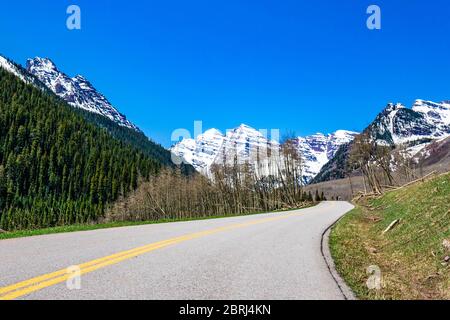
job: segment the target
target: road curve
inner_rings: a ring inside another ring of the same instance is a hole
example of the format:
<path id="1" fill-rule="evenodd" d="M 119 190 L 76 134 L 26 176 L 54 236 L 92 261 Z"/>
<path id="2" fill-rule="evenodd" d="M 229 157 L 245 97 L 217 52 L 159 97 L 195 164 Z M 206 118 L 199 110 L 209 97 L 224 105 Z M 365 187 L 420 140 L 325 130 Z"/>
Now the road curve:
<path id="1" fill-rule="evenodd" d="M 0 299 L 42 299 L 46 300 L 77 299 L 245 299 L 251 300 L 268 299 L 344 299 L 321 254 L 321 236 L 332 223 L 354 207 L 347 202 L 324 202 L 315 207 L 283 213 L 276 213 L 208 220 L 149 225 L 50 235 L 0 241 Z M 72 279 L 74 271 L 81 273 L 80 280 Z M 66 269 L 77 264 L 81 269 Z"/>

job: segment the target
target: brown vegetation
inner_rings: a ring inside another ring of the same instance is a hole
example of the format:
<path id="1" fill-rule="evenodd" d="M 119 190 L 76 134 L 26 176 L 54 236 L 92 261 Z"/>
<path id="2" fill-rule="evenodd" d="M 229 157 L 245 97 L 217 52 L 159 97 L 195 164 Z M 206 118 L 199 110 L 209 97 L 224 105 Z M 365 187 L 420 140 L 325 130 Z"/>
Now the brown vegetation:
<path id="1" fill-rule="evenodd" d="M 240 163 L 235 155 L 233 159 L 228 159 L 220 165 L 214 165 L 211 170 L 212 176 L 208 178 L 199 174 L 189 177 L 181 175 L 179 171 L 167 170 L 145 182 L 141 183 L 139 188 L 128 197 L 117 202 L 109 211 L 106 217 L 107 221 L 140 221 L 170 219 L 187 219 L 201 217 L 236 215 L 260 212 L 265 212 L 302 207 L 312 201 L 312 195 L 304 192 L 302 182 L 302 162 L 301 157 L 295 150 L 294 146 L 287 142 L 276 152 L 263 159 L 258 157 L 256 163 Z"/>
<path id="2" fill-rule="evenodd" d="M 356 137 L 350 152 L 349 161 L 350 172 L 358 172 L 362 173 L 365 194 L 374 194 L 378 195 L 383 194 L 385 190 L 389 190 L 395 187 L 399 186 L 423 176 L 424 172 L 423 166 L 415 161 L 408 153 L 406 146 L 399 146 L 394 149 L 390 146 L 381 145 L 372 139 L 366 134 L 362 134 Z"/>

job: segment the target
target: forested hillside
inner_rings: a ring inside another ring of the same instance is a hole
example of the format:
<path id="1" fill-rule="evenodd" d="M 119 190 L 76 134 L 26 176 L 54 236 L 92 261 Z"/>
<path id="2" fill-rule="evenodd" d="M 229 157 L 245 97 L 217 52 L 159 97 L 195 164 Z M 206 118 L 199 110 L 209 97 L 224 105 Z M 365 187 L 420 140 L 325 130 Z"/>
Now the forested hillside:
<path id="1" fill-rule="evenodd" d="M 75 108 L 75 112 L 79 113 L 83 118 L 99 127 L 106 129 L 113 137 L 131 146 L 136 148 L 143 153 L 148 156 L 159 161 L 162 164 L 171 167 L 175 167 L 172 161 L 171 152 L 160 145 L 148 139 L 144 133 L 125 127 L 121 126 L 107 118 L 101 115 Z M 181 171 L 187 175 L 195 173 L 195 169 L 191 165 L 185 164 L 181 164 Z"/>
<path id="2" fill-rule="evenodd" d="M 114 139 L 108 131 L 86 121 L 82 116 L 56 97 L 23 82 L 18 78 L 0 68 L 0 228 L 7 230 L 27 229 L 94 221 L 102 216 L 106 205 L 124 194 L 137 187 L 139 177 L 147 178 L 161 169 L 161 162 L 150 157 L 151 153 L 138 150 L 122 140 Z M 160 160 L 168 155 L 154 156 Z"/>
<path id="3" fill-rule="evenodd" d="M 341 145 L 333 158 L 326 164 L 322 168 L 315 178 L 311 182 L 311 184 L 314 184 L 327 181 L 341 179 L 345 178 L 349 174 L 348 161 L 348 157 L 352 146 L 352 142 Z"/>

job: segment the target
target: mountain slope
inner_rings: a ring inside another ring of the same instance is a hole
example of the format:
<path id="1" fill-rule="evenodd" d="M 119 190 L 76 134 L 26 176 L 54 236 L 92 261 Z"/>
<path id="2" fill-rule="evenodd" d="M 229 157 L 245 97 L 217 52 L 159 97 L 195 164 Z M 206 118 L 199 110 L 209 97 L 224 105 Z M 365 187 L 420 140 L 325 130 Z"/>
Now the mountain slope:
<path id="1" fill-rule="evenodd" d="M 49 59 L 36 57 L 36 58 L 27 60 L 27 71 L 38 79 L 44 84 L 53 92 L 72 106 L 102 115 L 122 126 L 133 129 L 138 131 L 139 129 L 127 119 L 124 115 L 117 111 L 105 97 L 95 89 L 91 83 L 81 75 L 71 78 L 59 70 L 53 62 Z"/>
<path id="2" fill-rule="evenodd" d="M 381 112 L 370 126 L 364 131 L 369 133 L 371 137 L 381 143 L 393 146 L 403 144 L 407 144 L 421 140 L 429 140 L 438 139 L 450 135 L 450 105 L 445 103 L 438 104 L 421 100 L 417 100 L 411 110 L 400 104 L 390 104 Z"/>
<path id="3" fill-rule="evenodd" d="M 132 147 L 162 164 L 162 165 L 173 168 L 180 168 L 182 173 L 189 175 L 196 171 L 190 164 L 183 164 L 176 166 L 172 159 L 172 155 L 170 151 L 164 148 L 164 147 L 148 138 L 143 132 L 119 125 L 113 121 L 101 115 L 81 109 L 76 109 L 72 108 L 74 112 L 82 116 L 87 121 L 107 131 L 114 138 Z"/>
<path id="4" fill-rule="evenodd" d="M 10 60 L 0 55 L 0 68 L 2 68 L 6 71 L 11 73 L 16 76 L 24 82 L 28 84 L 30 84 L 42 90 L 47 91 L 48 89 L 44 84 L 39 81 L 36 77 L 26 71 L 24 68 Z"/>
<path id="5" fill-rule="evenodd" d="M 375 119 L 363 132 L 367 134 L 380 145 L 389 146 L 393 148 L 400 147 L 405 147 L 411 157 L 422 157 L 422 153 L 426 152 L 426 148 L 434 142 L 444 139 L 450 136 L 450 102 L 435 103 L 430 101 L 420 100 L 416 100 L 412 108 L 410 109 L 401 104 L 389 104 L 379 113 Z M 335 157 L 322 169 L 313 182 L 317 183 L 337 179 L 344 178 L 347 171 L 348 152 L 351 146 L 339 153 L 339 157 Z M 433 162 L 429 158 L 428 162 Z"/>
<path id="6" fill-rule="evenodd" d="M 216 129 L 211 129 L 194 139 L 186 139 L 178 143 L 171 149 L 173 153 L 180 157 L 184 158 L 187 163 L 191 164 L 199 171 L 207 174 L 211 166 L 216 163 L 218 164 L 226 162 L 231 163 L 236 159 L 241 163 L 248 162 L 252 163 L 268 154 L 267 150 L 274 150 L 280 147 L 278 142 L 269 140 L 262 132 L 243 124 L 234 129 L 228 131 L 225 135 Z M 328 161 L 333 158 L 338 149 L 341 145 L 352 141 L 356 133 L 342 130 L 340 130 L 332 134 L 326 135 L 318 133 L 318 134 L 306 137 L 299 137 L 293 140 L 295 146 L 299 154 L 301 154 L 304 160 L 304 179 L 308 181 L 313 178 Z"/>
<path id="7" fill-rule="evenodd" d="M 351 142 L 341 145 L 333 157 L 322 167 L 318 173 L 310 182 L 312 184 L 333 180 L 341 179 L 345 177 L 347 172 L 347 166 L 346 166 L 349 154 L 351 147 Z"/>
<path id="8" fill-rule="evenodd" d="M 439 171 L 447 171 L 450 167 L 450 137 L 446 137 L 448 138 L 436 140 L 428 145 L 418 153 L 415 157 L 420 166 L 425 167 L 431 167 Z"/>
<path id="9" fill-rule="evenodd" d="M 357 133 L 343 130 L 339 130 L 334 133 L 326 135 L 319 133 L 315 135 L 305 137 L 305 138 L 300 137 L 296 140 L 298 152 L 303 156 L 305 162 L 304 175 L 308 182 L 315 178 L 324 166 L 332 159 L 333 159 L 341 146 L 347 144 L 353 140 Z"/>
<path id="10" fill-rule="evenodd" d="M 71 107 L 55 96 L 24 82 L 23 78 L 7 71 L 2 67 L 0 71 L 0 228 L 6 230 L 29 229 L 94 221 L 102 217 L 106 205 L 137 187 L 139 176 L 146 178 L 160 170 L 161 163 L 138 150 L 114 138 L 106 131 L 89 123 Z"/>
<path id="11" fill-rule="evenodd" d="M 145 134 L 132 124 L 116 111 L 102 95 L 95 91 L 91 85 L 85 80 L 81 76 L 71 79 L 59 71 L 53 63 L 48 59 L 44 59 L 38 58 L 28 61 L 28 67 L 30 72 L 19 65 L 0 55 L 0 67 L 19 77 L 23 81 L 36 87 L 48 94 L 54 95 L 65 102 L 76 101 L 77 97 L 88 103 L 86 104 L 79 104 L 69 103 L 73 108 L 74 112 L 78 113 L 89 122 L 106 130 L 115 138 L 135 148 L 166 166 L 175 167 L 170 151 L 146 137 Z M 182 165 L 181 166 L 182 173 L 189 174 L 195 171 L 190 165 Z M 47 83 L 49 87 L 38 79 L 31 71 L 41 78 Z M 60 91 L 58 96 L 53 90 Z M 61 89 L 63 85 L 69 90 Z M 94 103 L 94 108 L 89 107 Z M 74 92 L 73 96 L 70 92 Z"/>

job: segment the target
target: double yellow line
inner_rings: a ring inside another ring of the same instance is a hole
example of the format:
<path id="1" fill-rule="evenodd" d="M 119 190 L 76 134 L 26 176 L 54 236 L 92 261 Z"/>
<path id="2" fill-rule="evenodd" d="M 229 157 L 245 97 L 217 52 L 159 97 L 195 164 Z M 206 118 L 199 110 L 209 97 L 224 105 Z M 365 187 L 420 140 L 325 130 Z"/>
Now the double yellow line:
<path id="1" fill-rule="evenodd" d="M 249 226 L 283 219 L 294 216 L 299 214 L 289 214 L 280 216 L 256 220 L 245 223 L 231 225 L 209 230 L 186 235 L 154 243 L 118 253 L 81 264 L 76 266 L 80 271 L 77 275 L 83 275 L 108 266 L 117 264 L 123 261 L 163 248 L 190 240 L 235 229 L 241 228 Z M 65 268 L 52 273 L 46 274 L 8 286 L 0 288 L 0 300 L 11 300 L 28 295 L 34 292 L 65 282 L 73 276 L 72 270 Z"/>

